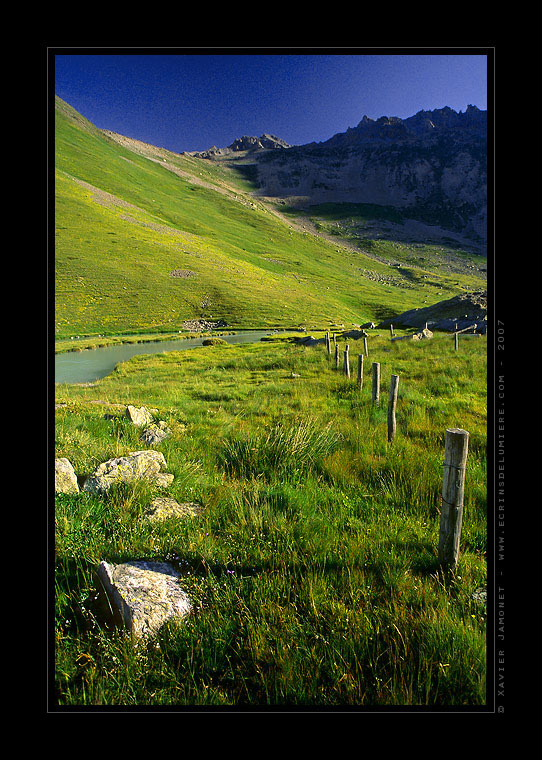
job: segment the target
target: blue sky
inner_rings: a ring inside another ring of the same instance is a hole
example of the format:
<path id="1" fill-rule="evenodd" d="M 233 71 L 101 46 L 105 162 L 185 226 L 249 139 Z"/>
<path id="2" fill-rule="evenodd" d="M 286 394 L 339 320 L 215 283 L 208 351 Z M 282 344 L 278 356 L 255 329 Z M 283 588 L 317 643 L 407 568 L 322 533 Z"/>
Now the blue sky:
<path id="1" fill-rule="evenodd" d="M 397 116 L 407 118 L 422 109 L 429 110 L 449 106 L 459 112 L 470 104 L 487 109 L 487 56 L 459 48 L 457 54 L 413 52 L 406 54 L 344 54 L 340 52 L 304 53 L 218 53 L 184 54 L 182 47 L 170 53 L 155 52 L 105 53 L 98 47 L 95 52 L 59 51 L 54 55 L 55 92 L 95 125 L 176 152 L 207 149 L 213 145 L 224 147 L 243 135 L 273 134 L 293 144 L 323 141 L 358 124 L 362 117 Z"/>

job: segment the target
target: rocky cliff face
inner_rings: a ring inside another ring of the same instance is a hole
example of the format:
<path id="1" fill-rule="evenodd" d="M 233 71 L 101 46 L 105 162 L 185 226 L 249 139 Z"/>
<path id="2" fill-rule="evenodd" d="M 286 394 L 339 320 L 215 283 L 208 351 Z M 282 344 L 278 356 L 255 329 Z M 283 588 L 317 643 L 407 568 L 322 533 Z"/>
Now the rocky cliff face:
<path id="1" fill-rule="evenodd" d="M 449 108 L 432 111 L 422 111 L 408 119 L 381 117 L 377 121 L 364 117 L 356 127 L 334 136 L 325 142 L 294 147 L 284 151 L 264 154 L 257 158 L 259 193 L 264 196 L 287 197 L 295 196 L 310 204 L 330 202 L 370 203 L 397 207 L 405 216 L 461 232 L 474 239 L 486 239 L 487 172 L 486 165 L 486 113 L 470 105 L 465 113 L 458 113 Z"/>
<path id="2" fill-rule="evenodd" d="M 406 119 L 384 116 L 376 120 L 364 116 L 357 126 L 335 135 L 325 142 L 292 147 L 272 136 L 265 135 L 260 138 L 241 138 L 226 149 L 212 149 L 199 157 L 218 158 L 249 150 L 245 160 L 253 165 L 259 196 L 287 198 L 292 202 L 305 205 L 334 202 L 366 203 L 397 207 L 405 217 L 459 232 L 475 241 L 483 242 L 486 238 L 487 174 L 486 164 L 487 140 L 487 112 L 470 105 L 465 112 L 457 112 L 448 107 L 431 111 L 422 111 Z"/>

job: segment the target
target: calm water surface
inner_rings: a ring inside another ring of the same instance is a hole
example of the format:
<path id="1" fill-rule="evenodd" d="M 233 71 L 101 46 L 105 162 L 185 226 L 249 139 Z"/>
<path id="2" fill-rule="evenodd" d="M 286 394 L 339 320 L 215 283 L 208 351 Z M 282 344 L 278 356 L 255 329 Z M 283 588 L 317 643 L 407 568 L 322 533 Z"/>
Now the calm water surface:
<path id="1" fill-rule="evenodd" d="M 205 337 L 193 339 L 183 339 L 134 344 L 122 344 L 77 352 L 71 352 L 55 355 L 55 383 L 75 383 L 92 382 L 104 377 L 112 372 L 117 363 L 127 360 L 136 355 L 159 353 L 192 349 L 202 346 Z M 219 336 L 229 343 L 247 343 L 256 342 L 266 335 L 270 335 L 273 331 L 255 331 L 233 335 Z"/>

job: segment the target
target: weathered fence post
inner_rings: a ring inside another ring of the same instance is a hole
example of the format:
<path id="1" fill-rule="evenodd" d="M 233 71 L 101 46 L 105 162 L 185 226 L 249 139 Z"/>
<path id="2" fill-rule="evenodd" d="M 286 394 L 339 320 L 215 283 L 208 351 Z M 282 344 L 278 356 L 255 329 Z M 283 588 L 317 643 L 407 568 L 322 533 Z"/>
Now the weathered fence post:
<path id="1" fill-rule="evenodd" d="M 364 349 L 364 353 L 368 358 L 368 352 L 367 337 L 363 337 Z"/>
<path id="2" fill-rule="evenodd" d="M 397 402 L 399 376 L 392 374 L 391 377 L 390 390 L 388 406 L 388 416 L 387 420 L 388 426 L 388 442 L 392 443 L 394 439 L 396 430 L 396 418 L 395 414 Z"/>
<path id="3" fill-rule="evenodd" d="M 336 344 L 336 336 L 334 332 L 332 335 L 334 344 Z"/>
<path id="4" fill-rule="evenodd" d="M 457 352 L 458 348 L 458 334 L 456 331 L 454 335 L 454 341 L 455 349 Z"/>
<path id="5" fill-rule="evenodd" d="M 336 367 L 338 370 L 340 366 L 339 351 L 339 346 L 336 342 L 335 344 L 335 361 Z"/>
<path id="6" fill-rule="evenodd" d="M 344 352 L 344 374 L 348 377 L 346 378 L 350 378 L 350 374 L 349 353 L 349 348 L 348 344 L 346 344 Z"/>
<path id="7" fill-rule="evenodd" d="M 379 406 L 380 392 L 380 363 L 373 362 L 372 367 L 372 402 L 374 406 Z"/>
<path id="8" fill-rule="evenodd" d="M 331 354 L 331 350 L 330 341 L 329 331 L 327 332 L 326 333 L 326 338 L 325 340 L 326 350 L 329 356 Z"/>
<path id="9" fill-rule="evenodd" d="M 394 337 L 393 324 L 390 324 L 390 338 L 392 338 Z"/>
<path id="10" fill-rule="evenodd" d="M 439 564 L 446 569 L 454 570 L 458 562 L 462 520 L 464 491 L 469 432 L 462 429 L 446 429 L 442 497 L 438 553 Z"/>
<path id="11" fill-rule="evenodd" d="M 357 380 L 360 390 L 362 389 L 363 383 L 363 354 L 359 354 L 358 357 L 358 367 Z"/>

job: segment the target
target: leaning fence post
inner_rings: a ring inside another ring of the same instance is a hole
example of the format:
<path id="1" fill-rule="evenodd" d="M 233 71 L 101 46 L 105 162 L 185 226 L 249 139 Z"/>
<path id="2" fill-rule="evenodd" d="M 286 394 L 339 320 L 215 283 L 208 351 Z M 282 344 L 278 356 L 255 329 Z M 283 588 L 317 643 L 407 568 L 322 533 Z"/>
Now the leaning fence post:
<path id="1" fill-rule="evenodd" d="M 390 324 L 390 339 L 394 337 L 393 324 Z"/>
<path id="2" fill-rule="evenodd" d="M 367 337 L 363 337 L 364 349 L 364 353 L 368 358 L 368 352 Z"/>
<path id="3" fill-rule="evenodd" d="M 399 381 L 399 376 L 392 374 L 391 379 L 388 407 L 388 416 L 387 420 L 388 424 L 388 442 L 392 443 L 394 439 L 396 430 L 396 419 L 395 414 L 397 402 L 398 387 Z"/>
<path id="4" fill-rule="evenodd" d="M 338 370 L 340 366 L 339 351 L 339 347 L 338 343 L 335 343 L 335 361 L 336 367 Z"/>
<path id="5" fill-rule="evenodd" d="M 359 354 L 358 357 L 358 369 L 357 380 L 360 390 L 362 389 L 363 383 L 363 354 Z"/>
<path id="6" fill-rule="evenodd" d="M 458 562 L 462 520 L 464 491 L 469 432 L 462 429 L 446 429 L 442 494 L 438 555 L 439 564 L 445 568 L 454 570 Z"/>
<path id="7" fill-rule="evenodd" d="M 373 362 L 372 367 L 372 402 L 375 406 L 379 407 L 380 389 L 380 363 Z"/>
<path id="8" fill-rule="evenodd" d="M 350 378 L 350 374 L 349 353 L 349 348 L 348 344 L 346 344 L 344 352 L 344 374 L 349 378 Z"/>

